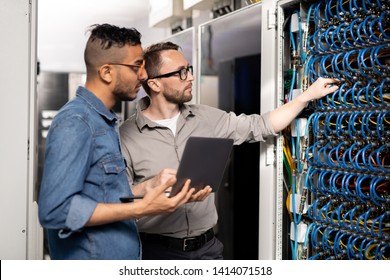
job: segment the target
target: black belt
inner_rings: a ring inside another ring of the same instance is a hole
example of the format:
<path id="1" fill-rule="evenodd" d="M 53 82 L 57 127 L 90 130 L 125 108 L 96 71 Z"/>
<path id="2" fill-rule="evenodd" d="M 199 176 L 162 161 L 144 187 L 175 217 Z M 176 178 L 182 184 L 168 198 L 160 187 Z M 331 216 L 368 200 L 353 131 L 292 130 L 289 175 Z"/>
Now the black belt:
<path id="1" fill-rule="evenodd" d="M 163 244 L 171 248 L 183 251 L 193 251 L 198 249 L 205 245 L 209 241 L 214 237 L 214 233 L 213 229 L 209 229 L 209 230 L 199 236 L 183 238 L 177 238 L 155 234 L 144 233 L 140 233 L 141 240 L 144 242 L 148 241 Z"/>

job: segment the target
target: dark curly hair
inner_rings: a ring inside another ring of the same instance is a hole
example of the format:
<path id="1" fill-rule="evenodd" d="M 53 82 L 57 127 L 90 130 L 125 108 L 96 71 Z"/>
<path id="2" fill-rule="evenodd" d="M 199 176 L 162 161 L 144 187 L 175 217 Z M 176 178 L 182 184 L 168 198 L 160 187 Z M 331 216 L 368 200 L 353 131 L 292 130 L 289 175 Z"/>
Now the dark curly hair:
<path id="1" fill-rule="evenodd" d="M 106 24 L 95 24 L 91 26 L 89 30 L 91 33 L 86 45 L 84 53 L 84 58 L 87 70 L 91 74 L 100 66 L 111 61 L 120 61 L 124 53 L 119 50 L 127 45 L 135 46 L 136 45 L 141 45 L 141 34 L 134 28 L 126 28 L 104 23 Z"/>

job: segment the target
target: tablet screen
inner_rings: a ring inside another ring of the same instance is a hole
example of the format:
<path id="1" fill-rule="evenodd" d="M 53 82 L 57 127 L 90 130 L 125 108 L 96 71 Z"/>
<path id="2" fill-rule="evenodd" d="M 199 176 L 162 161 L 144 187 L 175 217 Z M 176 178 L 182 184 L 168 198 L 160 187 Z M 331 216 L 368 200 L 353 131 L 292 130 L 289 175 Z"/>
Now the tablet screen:
<path id="1" fill-rule="evenodd" d="M 182 158 L 177 171 L 177 181 L 173 186 L 170 195 L 171 197 L 177 194 L 182 188 L 187 179 L 191 179 L 191 188 L 195 188 L 197 191 L 208 185 L 212 188 L 213 192 L 217 191 L 223 177 L 225 169 L 228 163 L 233 145 L 233 139 L 202 137 L 190 137 L 187 142 L 183 152 Z"/>

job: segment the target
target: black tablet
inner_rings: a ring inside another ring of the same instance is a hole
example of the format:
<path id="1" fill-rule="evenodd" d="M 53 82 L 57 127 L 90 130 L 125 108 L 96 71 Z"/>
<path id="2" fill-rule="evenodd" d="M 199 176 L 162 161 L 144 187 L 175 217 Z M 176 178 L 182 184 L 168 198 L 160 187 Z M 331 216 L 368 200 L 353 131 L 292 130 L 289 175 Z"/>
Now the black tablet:
<path id="1" fill-rule="evenodd" d="M 177 194 L 182 188 L 187 179 L 191 179 L 191 188 L 195 188 L 197 191 L 208 185 L 211 187 L 213 192 L 217 191 L 223 177 L 225 169 L 228 163 L 233 145 L 233 139 L 204 137 L 190 137 L 187 142 L 177 171 L 177 181 L 173 186 L 169 196 L 171 197 Z"/>

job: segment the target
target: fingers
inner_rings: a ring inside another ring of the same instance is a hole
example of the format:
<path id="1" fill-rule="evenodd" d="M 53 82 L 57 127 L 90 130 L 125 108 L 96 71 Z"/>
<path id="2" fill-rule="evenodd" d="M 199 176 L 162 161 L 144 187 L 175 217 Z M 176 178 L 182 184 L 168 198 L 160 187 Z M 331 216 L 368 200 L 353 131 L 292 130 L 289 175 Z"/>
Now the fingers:
<path id="1" fill-rule="evenodd" d="M 337 88 L 339 87 L 337 86 L 340 82 L 340 80 L 333 78 L 319 78 L 319 82 L 322 84 L 323 88 L 327 89 L 331 89 L 333 91 Z"/>
<path id="2" fill-rule="evenodd" d="M 200 197 L 202 200 L 208 196 L 212 191 L 212 190 L 211 186 L 208 185 L 198 192 Z"/>
<path id="3" fill-rule="evenodd" d="M 319 80 L 322 80 L 324 83 L 329 84 L 333 84 L 341 82 L 337 79 L 335 78 L 326 78 L 320 77 Z"/>
<path id="4" fill-rule="evenodd" d="M 312 101 L 313 100 L 318 99 L 323 97 L 335 91 L 339 88 L 337 85 L 340 81 L 338 79 L 332 78 L 326 78 L 320 77 L 308 88 L 307 92 Z"/>
<path id="5" fill-rule="evenodd" d="M 340 87 L 338 86 L 337 85 L 332 83 L 333 84 L 326 84 L 325 86 L 325 90 L 326 94 L 327 94 L 331 93 L 335 91 Z"/>
<path id="6" fill-rule="evenodd" d="M 176 181 L 176 177 L 171 177 L 169 178 L 163 182 L 162 182 L 157 186 L 155 188 L 158 192 L 163 193 L 168 192 Z"/>
<path id="7" fill-rule="evenodd" d="M 153 185 L 157 186 L 158 185 L 164 184 L 165 182 L 171 178 L 175 178 L 176 174 L 176 170 L 172 169 L 163 169 L 158 175 L 153 178 Z"/>
<path id="8" fill-rule="evenodd" d="M 207 198 L 210 193 L 212 192 L 212 188 L 210 186 L 206 186 L 206 187 L 192 195 L 190 201 L 202 201 L 206 198 Z"/>
<path id="9" fill-rule="evenodd" d="M 179 206 L 185 203 L 190 199 L 196 189 L 192 188 L 190 190 L 190 180 L 188 179 L 185 183 L 183 187 L 180 192 L 173 197 L 171 199 L 180 204 L 177 205 Z"/>

